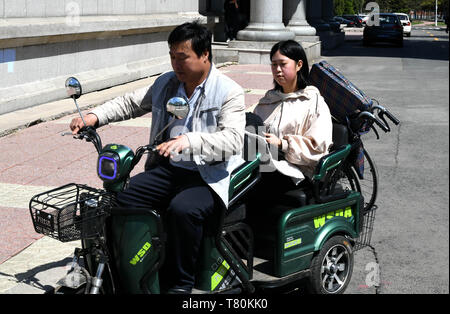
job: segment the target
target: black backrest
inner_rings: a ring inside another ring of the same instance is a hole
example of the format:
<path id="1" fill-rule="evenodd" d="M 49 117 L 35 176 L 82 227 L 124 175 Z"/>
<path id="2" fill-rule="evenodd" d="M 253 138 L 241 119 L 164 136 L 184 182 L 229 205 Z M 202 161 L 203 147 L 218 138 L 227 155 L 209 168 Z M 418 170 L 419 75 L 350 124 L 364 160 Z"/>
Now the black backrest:
<path id="1" fill-rule="evenodd" d="M 341 124 L 337 123 L 333 123 L 333 131 L 332 135 L 333 143 L 333 150 L 335 150 L 344 145 L 347 145 L 349 142 L 349 135 L 348 130 L 346 125 Z"/>
<path id="2" fill-rule="evenodd" d="M 246 112 L 246 131 L 257 134 L 263 136 L 262 132 L 265 128 L 264 129 L 264 124 L 262 120 L 259 116 L 255 114 L 250 112 Z M 245 133 L 244 140 L 244 154 L 243 158 L 247 161 L 254 160 L 255 154 L 258 150 L 257 149 L 257 143 L 250 143 L 251 139 Z M 253 149 L 249 149 L 250 146 Z"/>

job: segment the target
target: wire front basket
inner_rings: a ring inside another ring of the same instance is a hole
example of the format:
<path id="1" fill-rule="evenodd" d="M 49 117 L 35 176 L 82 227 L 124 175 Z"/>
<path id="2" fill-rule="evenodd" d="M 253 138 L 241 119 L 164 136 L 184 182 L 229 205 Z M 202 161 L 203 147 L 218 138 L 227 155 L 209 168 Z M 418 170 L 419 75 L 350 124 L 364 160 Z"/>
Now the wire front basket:
<path id="1" fill-rule="evenodd" d="M 374 205 L 368 210 L 363 212 L 362 224 L 360 234 L 358 238 L 356 239 L 354 248 L 352 249 L 355 251 L 359 250 L 367 246 L 371 246 L 371 241 L 376 211 L 377 207 L 378 206 Z"/>
<path id="2" fill-rule="evenodd" d="M 104 191 L 83 185 L 72 183 L 37 195 L 32 198 L 29 205 L 30 212 L 35 230 L 38 233 L 43 234 L 56 239 L 62 242 L 72 241 L 81 239 L 94 238 L 102 235 L 104 222 L 110 211 L 112 200 L 112 195 Z"/>

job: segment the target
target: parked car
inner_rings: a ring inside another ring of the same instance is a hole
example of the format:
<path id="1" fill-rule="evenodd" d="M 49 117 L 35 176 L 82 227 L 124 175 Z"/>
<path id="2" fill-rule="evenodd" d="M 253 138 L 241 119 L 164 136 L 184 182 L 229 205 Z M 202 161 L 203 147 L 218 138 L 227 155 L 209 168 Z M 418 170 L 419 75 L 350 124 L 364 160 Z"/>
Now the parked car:
<path id="1" fill-rule="evenodd" d="M 354 22 L 356 27 L 363 27 L 363 18 L 358 15 L 343 15 L 342 17 L 346 19 L 350 20 Z"/>
<path id="2" fill-rule="evenodd" d="M 403 26 L 403 33 L 408 37 L 412 36 L 411 35 L 412 25 L 408 15 L 404 13 L 395 13 L 399 18 Z"/>
<path id="3" fill-rule="evenodd" d="M 347 27 L 356 27 L 355 23 L 352 21 L 339 16 L 336 16 L 332 19 L 335 21 L 340 23 L 341 25 L 345 25 Z"/>
<path id="4" fill-rule="evenodd" d="M 362 20 L 362 24 L 365 26 L 368 19 L 369 19 L 369 15 L 365 14 L 359 14 L 359 16 L 360 16 Z"/>
<path id="5" fill-rule="evenodd" d="M 398 16 L 393 13 L 381 13 L 374 16 L 374 20 L 380 21 L 374 25 L 368 25 L 364 28 L 363 37 L 363 44 L 366 46 L 373 42 L 381 41 L 394 43 L 401 47 L 403 46 L 403 27 Z"/>

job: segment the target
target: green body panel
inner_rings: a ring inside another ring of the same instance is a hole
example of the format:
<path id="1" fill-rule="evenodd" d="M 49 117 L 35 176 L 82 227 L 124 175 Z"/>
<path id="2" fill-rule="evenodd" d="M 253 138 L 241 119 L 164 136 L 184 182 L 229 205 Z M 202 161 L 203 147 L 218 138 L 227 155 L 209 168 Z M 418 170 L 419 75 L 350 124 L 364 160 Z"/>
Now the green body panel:
<path id="1" fill-rule="evenodd" d="M 214 237 L 209 236 L 203 238 L 197 265 L 196 273 L 196 277 L 195 288 L 201 290 L 206 291 L 210 291 L 212 286 L 211 279 L 213 275 L 222 263 L 223 259 L 218 250 L 216 249 L 215 244 Z"/>
<path id="2" fill-rule="evenodd" d="M 207 236 L 203 238 L 198 261 L 197 264 L 195 288 L 205 291 L 215 291 L 227 288 L 231 284 L 235 283 L 237 279 L 237 276 L 230 266 L 219 252 L 215 244 L 215 240 L 213 236 Z M 237 264 L 239 269 L 248 280 L 249 275 L 243 267 L 240 260 L 238 260 L 233 257 L 233 261 Z M 226 252 L 229 253 L 229 250 L 224 246 Z"/>
<path id="3" fill-rule="evenodd" d="M 218 230 L 208 230 L 204 236 L 202 242 L 197 263 L 195 288 L 204 291 L 215 291 L 223 289 L 236 282 L 237 276 L 216 247 L 215 238 L 215 232 Z M 248 161 L 242 165 L 231 175 L 229 193 L 231 199 L 234 193 L 244 186 L 257 170 L 260 163 L 260 153 L 256 157 L 253 161 Z M 246 271 L 241 260 L 238 260 L 233 257 L 233 261 L 238 267 L 240 272 L 244 274 L 244 277 L 249 278 L 249 274 Z M 232 255 L 224 244 L 223 249 L 232 257 Z"/>
<path id="4" fill-rule="evenodd" d="M 115 215 L 110 217 L 111 243 L 112 255 L 117 257 L 115 262 L 122 288 L 128 293 L 136 294 L 143 293 L 140 286 L 140 280 L 154 265 L 159 258 L 159 254 L 155 251 L 152 237 L 159 237 L 156 218 L 150 215 Z M 195 288 L 206 291 L 214 291 L 225 288 L 236 281 L 236 275 L 216 247 L 214 234 L 204 234 L 197 264 Z M 103 148 L 102 153 L 117 153 L 120 159 L 119 166 L 120 171 L 117 179 L 111 182 L 104 182 L 104 188 L 109 191 L 121 191 L 128 177 L 134 154 L 132 150 L 124 145 L 108 144 Z M 259 165 L 259 155 L 256 160 L 247 163 L 232 176 L 230 188 L 230 196 L 248 180 Z M 151 293 L 160 293 L 158 273 L 156 273 L 149 278 L 147 283 Z M 241 270 L 248 279 L 248 276 L 240 262 L 235 260 Z M 96 269 L 96 263 L 90 259 L 89 263 Z M 87 246 L 89 241 L 85 241 Z"/>
<path id="5" fill-rule="evenodd" d="M 134 294 L 144 293 L 140 287 L 140 280 L 153 266 L 159 257 L 159 253 L 156 252 L 155 245 L 152 241 L 152 237 L 158 236 L 157 226 L 157 222 L 156 218 L 150 215 L 133 215 L 131 216 L 113 216 L 111 221 L 113 255 L 118 258 L 115 260 L 117 269 L 120 275 L 119 279 L 123 288 L 129 293 Z M 158 274 L 157 272 L 149 278 L 147 284 L 151 293 L 159 293 L 159 287 Z"/>
<path id="6" fill-rule="evenodd" d="M 318 204 L 310 205 L 288 211 L 282 214 L 278 222 L 276 238 L 276 249 L 274 261 L 274 272 L 276 276 L 281 277 L 309 268 L 314 253 L 320 250 L 327 239 L 336 233 L 348 235 L 353 238 L 357 238 L 359 234 L 360 216 L 360 193 L 354 192 L 345 199 L 323 204 Z"/>
<path id="7" fill-rule="evenodd" d="M 244 165 L 242 165 L 238 171 L 232 174 L 230 178 L 229 193 L 230 198 L 240 187 L 242 187 L 247 180 L 251 178 L 253 172 L 257 170 L 260 164 L 260 159 L 261 155 L 262 154 L 258 153 L 255 159 L 251 161 L 246 162 Z"/>
<path id="8" fill-rule="evenodd" d="M 325 242 L 333 235 L 337 233 L 347 235 L 353 238 L 358 237 L 360 225 L 360 193 L 354 192 L 344 199 L 322 204 L 315 204 L 289 210 L 279 216 L 278 221 L 274 221 L 276 227 L 271 233 L 264 235 L 270 238 L 267 244 L 274 246 L 273 254 L 274 276 L 283 277 L 309 268 L 314 253 L 320 250 Z M 126 293 L 143 293 L 140 286 L 140 281 L 147 272 L 151 270 L 160 257 L 152 241 L 152 237 L 159 237 L 158 230 L 158 222 L 156 216 L 142 215 L 111 216 L 111 249 L 117 258 L 115 262 L 121 285 Z M 197 263 L 195 288 L 205 291 L 215 291 L 223 289 L 237 281 L 237 276 L 216 247 L 214 232 L 205 232 L 202 242 Z M 121 190 L 128 177 L 134 154 L 127 146 L 110 144 L 104 147 L 104 152 L 115 152 L 119 154 L 120 160 L 120 176 L 115 182 L 105 183 L 105 189 L 114 191 Z M 230 197 L 238 191 L 250 181 L 260 164 L 260 155 L 255 160 L 246 162 L 239 170 L 232 174 L 229 193 Z M 345 148 L 336 152 L 323 160 L 319 177 L 339 164 L 348 154 L 350 150 L 350 145 Z M 152 293 L 160 293 L 158 274 L 157 272 L 148 278 L 147 285 Z M 233 260 L 248 279 L 250 275 L 246 272 L 242 260 Z M 229 253 L 228 249 L 223 245 L 224 250 Z"/>
<path id="9" fill-rule="evenodd" d="M 118 164 L 119 172 L 117 178 L 113 181 L 104 181 L 103 185 L 104 189 L 109 191 L 116 192 L 123 190 L 123 188 L 128 178 L 131 171 L 131 165 L 135 155 L 132 149 L 124 145 L 116 144 L 106 144 L 99 155 L 99 160 L 103 153 L 114 153 L 118 154 L 120 160 Z"/>
<path id="10" fill-rule="evenodd" d="M 351 145 L 347 144 L 345 147 L 327 155 L 324 159 L 322 159 L 320 164 L 316 165 L 318 166 L 315 168 L 320 170 L 313 176 L 313 180 L 318 181 L 325 177 L 326 173 L 330 170 L 338 166 L 349 154 L 351 150 Z"/>

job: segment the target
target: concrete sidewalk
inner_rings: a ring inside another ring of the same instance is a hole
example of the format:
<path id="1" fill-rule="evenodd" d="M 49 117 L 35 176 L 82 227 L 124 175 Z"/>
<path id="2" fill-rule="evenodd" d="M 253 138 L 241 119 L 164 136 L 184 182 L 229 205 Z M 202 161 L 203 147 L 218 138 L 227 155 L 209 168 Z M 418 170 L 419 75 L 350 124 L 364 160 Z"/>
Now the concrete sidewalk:
<path id="1" fill-rule="evenodd" d="M 65 243 L 37 234 L 34 230 L 29 211 L 28 204 L 32 196 L 58 186 L 73 182 L 101 188 L 103 183 L 96 176 L 96 161 L 97 155 L 92 144 L 75 140 L 70 136 L 61 137 L 60 133 L 68 131 L 69 121 L 78 114 L 71 98 L 0 116 L 0 144 L 2 148 L 0 162 L 0 209 L 2 214 L 0 218 L 0 293 L 44 293 L 52 290 L 59 279 L 64 276 L 75 247 L 80 246 L 80 241 Z M 236 65 L 226 64 L 220 67 L 221 71 L 241 85 L 245 92 L 245 101 L 248 111 L 264 95 L 265 91 L 273 87 L 270 65 Z M 101 127 L 98 131 L 104 143 L 114 142 L 125 144 L 134 149 L 143 144 L 148 142 L 151 113 L 138 118 Z M 131 83 L 84 95 L 78 101 L 84 111 L 107 100 L 152 83 L 156 77 L 152 77 Z M 141 162 L 133 171 L 132 175 L 142 171 L 144 162 Z M 64 88 L 63 81 L 60 88 Z"/>

